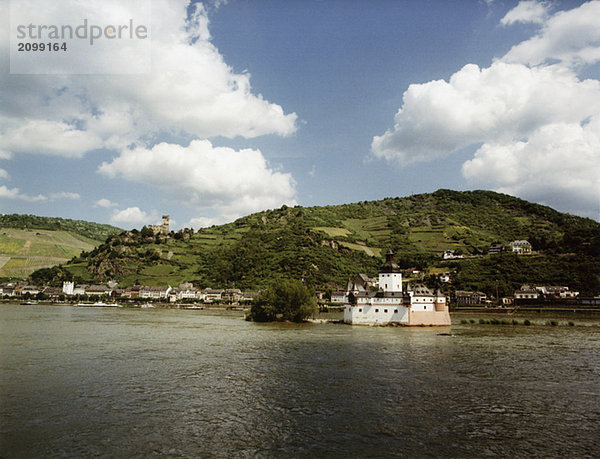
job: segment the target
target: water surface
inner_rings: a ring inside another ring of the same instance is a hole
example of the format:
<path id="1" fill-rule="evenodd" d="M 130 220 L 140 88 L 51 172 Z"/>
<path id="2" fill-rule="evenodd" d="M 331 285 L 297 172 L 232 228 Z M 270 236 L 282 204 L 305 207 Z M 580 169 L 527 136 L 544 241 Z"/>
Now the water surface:
<path id="1" fill-rule="evenodd" d="M 240 314 L 177 310 L 142 310 L 0 305 L 0 457 L 99 456 L 140 457 L 157 456 L 184 457 L 445 456 L 598 456 L 600 448 L 600 327 L 594 326 L 557 327 L 491 326 L 457 323 L 451 328 L 380 328 L 325 324 L 257 324 L 245 322 Z"/>

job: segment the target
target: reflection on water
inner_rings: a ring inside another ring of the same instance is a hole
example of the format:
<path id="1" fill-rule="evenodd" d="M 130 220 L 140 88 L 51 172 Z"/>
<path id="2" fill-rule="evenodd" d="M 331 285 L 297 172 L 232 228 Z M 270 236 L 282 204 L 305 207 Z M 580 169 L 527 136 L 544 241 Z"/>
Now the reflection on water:
<path id="1" fill-rule="evenodd" d="M 454 324 L 449 337 L 438 334 L 451 329 L 421 328 L 381 328 L 322 325 L 256 324 L 245 322 L 239 314 L 213 314 L 196 311 L 90 309 L 4 305 L 0 307 L 0 455 L 4 457 L 77 456 L 139 456 L 165 455 L 175 457 L 222 456 L 487 456 L 595 456 L 600 450 L 600 336 L 598 327 L 492 327 Z"/>

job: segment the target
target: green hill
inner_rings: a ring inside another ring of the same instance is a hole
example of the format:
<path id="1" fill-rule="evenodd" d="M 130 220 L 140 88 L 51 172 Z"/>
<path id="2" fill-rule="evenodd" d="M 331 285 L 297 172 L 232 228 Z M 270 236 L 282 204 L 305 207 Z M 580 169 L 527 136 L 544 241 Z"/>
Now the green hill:
<path id="1" fill-rule="evenodd" d="M 65 263 L 83 251 L 88 251 L 99 245 L 111 235 L 118 234 L 121 230 L 112 226 L 80 221 L 24 215 L 11 214 L 9 215 L 0 215 L 0 278 L 21 279 L 26 278 L 37 269 L 50 267 Z"/>
<path id="2" fill-rule="evenodd" d="M 305 282 L 318 288 L 333 288 L 344 285 L 348 278 L 360 272 L 375 276 L 385 251 L 391 248 L 397 253 L 396 260 L 402 267 L 417 267 L 428 273 L 444 271 L 454 272 L 454 288 L 475 288 L 491 293 L 498 287 L 500 294 L 508 294 L 523 282 L 562 284 L 584 292 L 600 292 L 598 269 L 600 238 L 600 224 L 592 220 L 560 213 L 550 208 L 505 195 L 487 191 L 460 192 L 439 190 L 434 193 L 335 206 L 282 208 L 253 214 L 229 224 L 203 229 L 197 232 L 181 231 L 164 240 L 154 237 L 149 230 L 127 232 L 110 238 L 99 247 L 74 259 L 58 271 L 51 273 L 54 282 L 67 278 L 83 281 L 104 281 L 115 278 L 123 286 L 135 284 L 162 285 L 191 281 L 201 287 L 238 287 L 244 289 L 259 289 L 278 277 L 303 278 Z M 519 239 L 528 239 L 537 253 L 529 256 L 506 254 L 491 256 L 485 255 L 490 244 L 497 242 L 506 243 Z M 444 250 L 453 250 L 475 258 L 446 262 L 440 260 Z"/>

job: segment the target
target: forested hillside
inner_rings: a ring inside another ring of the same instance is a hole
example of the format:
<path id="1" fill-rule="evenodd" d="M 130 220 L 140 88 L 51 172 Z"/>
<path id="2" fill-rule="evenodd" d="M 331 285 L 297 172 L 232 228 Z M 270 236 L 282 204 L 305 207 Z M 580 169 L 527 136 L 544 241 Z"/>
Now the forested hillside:
<path id="1" fill-rule="evenodd" d="M 453 272 L 454 288 L 474 288 L 490 293 L 509 294 L 523 282 L 564 284 L 584 292 L 600 292 L 600 282 L 597 265 L 600 260 L 600 224 L 592 220 L 560 213 L 550 208 L 505 195 L 487 191 L 460 192 L 441 190 L 434 193 L 335 206 L 282 208 L 253 214 L 229 224 L 193 231 L 172 232 L 169 238 L 156 237 L 146 228 L 109 237 L 103 245 L 71 260 L 63 269 L 45 272 L 37 278 L 56 283 L 67 278 L 90 282 L 117 279 L 122 286 L 135 284 L 160 285 L 191 281 L 200 287 L 238 287 L 244 289 L 261 289 L 274 278 L 285 277 L 300 279 L 317 288 L 329 289 L 345 285 L 348 277 L 360 272 L 375 276 L 385 250 L 392 249 L 397 253 L 396 260 L 403 268 L 418 268 L 427 274 L 446 271 Z M 491 243 L 504 243 L 526 238 L 532 243 L 535 254 L 518 257 L 512 254 L 486 255 Z M 467 257 L 463 260 L 441 261 L 441 253 L 450 249 Z"/>

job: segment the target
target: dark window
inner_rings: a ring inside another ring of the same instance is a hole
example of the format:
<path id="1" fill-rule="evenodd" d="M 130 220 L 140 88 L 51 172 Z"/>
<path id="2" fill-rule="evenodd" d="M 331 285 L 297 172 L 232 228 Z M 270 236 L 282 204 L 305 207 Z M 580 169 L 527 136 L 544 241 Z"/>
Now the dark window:
<path id="1" fill-rule="evenodd" d="M 396 309 L 395 308 L 394 313 L 398 313 L 398 310 Z"/>
<path id="2" fill-rule="evenodd" d="M 359 308 L 359 312 L 362 312 L 362 308 Z"/>
<path id="3" fill-rule="evenodd" d="M 379 309 L 375 309 L 375 313 L 378 313 L 379 311 Z"/>
<path id="4" fill-rule="evenodd" d="M 384 313 L 387 313 L 389 311 L 386 309 L 384 309 Z"/>

